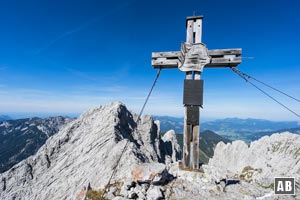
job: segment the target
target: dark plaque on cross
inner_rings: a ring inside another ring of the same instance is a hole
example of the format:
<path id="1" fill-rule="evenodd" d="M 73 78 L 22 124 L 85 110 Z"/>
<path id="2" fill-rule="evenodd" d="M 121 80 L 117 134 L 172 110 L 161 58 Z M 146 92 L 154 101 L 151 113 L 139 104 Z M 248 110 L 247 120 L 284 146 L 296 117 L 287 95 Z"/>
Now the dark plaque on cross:
<path id="1" fill-rule="evenodd" d="M 184 120 L 184 133 L 183 154 L 182 161 L 184 169 L 199 169 L 199 142 L 200 120 L 200 112 L 199 107 L 202 107 L 203 103 L 203 80 L 201 80 L 201 74 L 204 68 L 219 67 L 228 67 L 232 68 L 240 64 L 242 60 L 241 56 L 242 50 L 241 48 L 208 50 L 206 46 L 202 41 L 202 24 L 203 16 L 192 16 L 186 18 L 186 42 L 182 42 L 180 51 L 162 52 L 152 52 L 152 66 L 156 69 L 170 69 L 177 68 L 186 74 L 184 82 L 183 103 L 185 107 Z"/>

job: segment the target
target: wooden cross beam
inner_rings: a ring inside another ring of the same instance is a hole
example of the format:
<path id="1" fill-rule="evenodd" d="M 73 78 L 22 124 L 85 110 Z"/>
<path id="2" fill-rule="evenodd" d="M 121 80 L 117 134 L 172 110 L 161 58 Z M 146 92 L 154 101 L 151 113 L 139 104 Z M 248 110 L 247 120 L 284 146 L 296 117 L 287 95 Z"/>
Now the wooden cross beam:
<path id="1" fill-rule="evenodd" d="M 241 53 L 242 55 L 242 49 L 240 48 L 237 48 L 233 49 L 224 49 L 208 50 L 208 54 L 211 58 L 210 63 L 206 65 L 205 64 L 205 68 L 220 67 L 235 67 L 242 62 Z M 153 68 L 157 69 L 159 68 L 164 69 L 168 69 L 177 68 L 182 64 L 181 62 L 183 55 L 181 51 L 172 51 L 168 52 L 153 52 L 152 55 L 152 64 Z"/>
<path id="2" fill-rule="evenodd" d="M 221 67 L 235 67 L 242 62 L 241 56 L 242 52 L 242 48 L 228 49 L 222 49 L 208 50 L 202 42 L 202 22 L 203 16 L 194 16 L 186 18 L 186 42 L 181 44 L 181 48 L 180 51 L 161 52 L 152 52 L 152 66 L 156 69 L 170 69 L 177 68 L 181 71 L 186 73 L 186 77 L 184 81 L 184 90 L 183 103 L 185 107 L 184 126 L 184 141 L 182 162 L 185 169 L 191 169 L 195 170 L 199 169 L 199 148 L 200 114 L 199 107 L 202 107 L 203 101 L 203 80 L 201 80 L 201 74 L 204 68 Z"/>

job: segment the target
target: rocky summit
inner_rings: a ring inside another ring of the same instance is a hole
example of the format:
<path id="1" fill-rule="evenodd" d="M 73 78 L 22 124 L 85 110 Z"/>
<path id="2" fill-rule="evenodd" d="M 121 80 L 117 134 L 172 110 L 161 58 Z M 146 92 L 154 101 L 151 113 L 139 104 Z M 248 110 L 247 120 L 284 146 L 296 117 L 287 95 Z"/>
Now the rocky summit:
<path id="1" fill-rule="evenodd" d="M 118 159 L 127 141 L 129 140 L 128 146 L 118 166 L 117 171 L 112 182 L 123 180 L 131 176 L 131 172 L 137 166 L 142 163 L 164 163 L 165 161 L 172 162 L 172 159 L 176 159 L 176 148 L 168 141 L 177 137 L 166 136 L 164 143 L 159 134 L 159 129 L 150 116 L 143 116 L 136 125 L 137 115 L 130 113 L 122 103 L 114 103 L 113 104 L 97 107 L 88 111 L 80 116 L 77 120 L 72 121 L 56 134 L 49 138 L 36 154 L 20 162 L 4 173 L 0 175 L 1 186 L 0 189 L 0 199 L 74 199 L 79 198 L 82 193 L 88 186 L 94 188 L 103 188 L 107 182 Z"/>
<path id="2" fill-rule="evenodd" d="M 0 175 L 0 199 L 43 199 L 54 199 L 99 200 L 101 196 L 105 199 L 147 199 L 151 200 L 164 199 L 276 199 L 300 199 L 299 193 L 300 155 L 300 136 L 295 134 L 287 133 L 276 134 L 264 137 L 248 145 L 240 140 L 225 144 L 221 142 L 216 146 L 214 155 L 207 165 L 203 165 L 201 171 L 184 171 L 179 168 L 178 160 L 180 155 L 180 150 L 174 131 L 169 131 L 161 137 L 160 132 L 159 120 L 154 122 L 151 116 L 145 115 L 137 123 L 137 115 L 127 110 L 124 104 L 120 103 L 111 104 L 97 107 L 88 111 L 69 123 L 55 135 L 51 136 L 36 154 L 22 161 Z M 272 181 L 274 176 L 291 176 L 296 177 L 296 196 L 275 196 Z M 107 183 L 116 167 L 116 172 L 108 186 Z M 116 165 L 122 153 L 124 153 L 118 165 Z M 127 148 L 123 151 L 127 143 Z"/>

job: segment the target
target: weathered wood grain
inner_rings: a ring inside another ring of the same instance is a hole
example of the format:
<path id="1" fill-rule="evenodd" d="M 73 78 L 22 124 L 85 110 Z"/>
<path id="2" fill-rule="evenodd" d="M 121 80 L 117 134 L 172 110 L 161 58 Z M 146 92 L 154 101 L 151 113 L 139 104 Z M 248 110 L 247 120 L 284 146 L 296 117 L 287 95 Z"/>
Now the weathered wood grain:
<path id="1" fill-rule="evenodd" d="M 186 42 L 189 43 L 193 43 L 194 41 L 193 42 L 194 36 L 193 27 L 194 21 L 192 20 L 188 20 L 187 22 L 186 37 Z"/>
<path id="2" fill-rule="evenodd" d="M 202 19 L 197 19 L 195 23 L 194 22 L 195 30 L 195 43 L 202 43 Z"/>
<path id="3" fill-rule="evenodd" d="M 178 66 L 180 63 L 181 62 L 177 59 L 169 59 L 164 60 L 152 60 L 152 66 L 155 68 L 163 68 L 161 69 L 168 68 L 178 68 Z"/>
<path id="4" fill-rule="evenodd" d="M 190 150 L 193 151 L 193 157 L 190 159 L 194 159 L 193 160 L 191 168 L 195 169 L 199 169 L 199 125 L 193 125 L 192 129 L 193 139 L 193 148 Z"/>
<path id="5" fill-rule="evenodd" d="M 193 73 L 191 72 L 186 72 L 186 79 L 190 80 L 193 79 Z"/>
<path id="6" fill-rule="evenodd" d="M 235 67 L 241 63 L 242 62 L 242 58 L 240 57 L 235 57 L 231 58 L 212 58 L 210 63 L 206 65 L 205 64 L 205 68 L 222 67 Z M 168 69 L 179 68 L 177 67 L 181 64 L 179 60 L 177 59 L 169 59 L 164 60 L 152 60 L 152 64 L 153 68 L 158 69 L 156 68 Z M 190 62 L 185 63 L 187 64 L 193 64 L 191 60 Z"/>
<path id="7" fill-rule="evenodd" d="M 190 125 L 187 124 L 187 119 L 186 115 L 187 111 L 187 108 L 185 108 L 185 115 L 184 132 L 184 136 L 183 153 L 183 164 L 185 168 L 189 168 L 190 164 L 190 155 L 191 151 L 190 147 L 191 139 L 191 129 Z"/>
<path id="8" fill-rule="evenodd" d="M 242 49 L 240 48 L 234 48 L 232 49 L 220 49 L 208 50 L 208 54 L 213 57 L 216 56 L 231 55 L 241 55 L 242 53 Z"/>
<path id="9" fill-rule="evenodd" d="M 181 52 L 179 51 L 171 51 L 167 52 L 153 52 L 152 55 L 152 59 L 159 58 L 179 58 L 177 57 L 181 56 Z"/>
<path id="10" fill-rule="evenodd" d="M 217 57 L 223 56 L 226 55 L 233 55 L 240 56 L 242 53 L 242 49 L 238 48 L 234 48 L 232 49 L 220 49 L 208 50 L 208 53 L 212 58 Z M 152 55 L 152 59 L 157 58 L 163 57 L 168 58 L 173 58 L 178 57 L 183 54 L 179 51 L 170 51 L 168 52 L 153 52 Z"/>
<path id="11" fill-rule="evenodd" d="M 208 64 L 204 67 L 229 67 L 236 66 L 242 62 L 242 58 L 240 57 L 234 57 L 232 58 L 213 58 L 211 59 L 211 63 Z"/>

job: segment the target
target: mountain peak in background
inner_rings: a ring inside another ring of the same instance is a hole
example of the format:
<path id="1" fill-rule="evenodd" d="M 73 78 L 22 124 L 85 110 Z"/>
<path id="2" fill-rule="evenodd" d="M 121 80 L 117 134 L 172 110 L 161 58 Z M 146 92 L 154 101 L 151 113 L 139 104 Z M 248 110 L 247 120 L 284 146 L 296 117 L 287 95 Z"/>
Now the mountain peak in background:
<path id="1" fill-rule="evenodd" d="M 257 119 L 249 118 L 245 119 L 237 118 L 227 118 L 223 119 L 220 119 L 209 121 L 202 122 L 200 126 L 201 132 L 208 130 L 212 131 L 216 133 L 224 138 L 231 140 L 242 140 L 248 143 L 252 141 L 256 140 L 266 135 L 270 135 L 276 132 L 280 132 L 289 131 L 296 134 L 300 133 L 300 124 L 296 121 L 273 121 L 261 119 Z M 161 127 L 161 131 L 164 132 L 170 129 L 174 129 L 176 133 L 183 134 L 183 118 L 179 118 L 164 116 L 155 116 L 154 118 L 160 121 Z"/>
<path id="2" fill-rule="evenodd" d="M 47 139 L 57 132 L 65 125 L 72 120 L 69 118 L 59 116 L 57 117 L 41 118 L 36 118 L 38 117 L 13 120 L 8 120 L 0 122 L 0 174 L 22 160 L 36 153 L 41 146 L 45 143 Z"/>
<path id="3" fill-rule="evenodd" d="M 10 116 L 6 115 L 0 115 L 0 121 L 3 121 L 12 119 Z"/>

